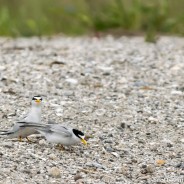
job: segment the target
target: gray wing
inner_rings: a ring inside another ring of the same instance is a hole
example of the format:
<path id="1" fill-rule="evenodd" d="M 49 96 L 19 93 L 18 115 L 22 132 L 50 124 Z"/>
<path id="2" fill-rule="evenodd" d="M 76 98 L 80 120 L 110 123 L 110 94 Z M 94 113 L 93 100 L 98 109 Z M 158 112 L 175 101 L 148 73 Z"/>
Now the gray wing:
<path id="1" fill-rule="evenodd" d="M 25 128 L 30 127 L 41 133 L 41 134 L 45 136 L 46 134 L 50 132 L 50 129 L 48 125 L 39 123 L 30 122 L 26 122 L 22 121 L 24 122 L 17 122 L 17 124 L 18 124 L 20 128 Z"/>
<path id="2" fill-rule="evenodd" d="M 61 134 L 63 136 L 67 137 L 71 137 L 72 136 L 72 132 L 71 129 L 61 125 L 57 124 L 53 124 L 51 125 L 52 124 L 49 125 L 50 129 L 51 132 Z"/>
<path id="3" fill-rule="evenodd" d="M 41 132 L 50 133 L 57 133 L 61 135 L 66 137 L 70 137 L 72 136 L 72 132 L 71 128 L 69 128 L 65 126 L 63 126 L 59 124 L 46 124 L 27 122 L 26 123 L 22 122 L 17 122 L 22 125 L 19 126 L 22 127 L 32 127 Z"/>

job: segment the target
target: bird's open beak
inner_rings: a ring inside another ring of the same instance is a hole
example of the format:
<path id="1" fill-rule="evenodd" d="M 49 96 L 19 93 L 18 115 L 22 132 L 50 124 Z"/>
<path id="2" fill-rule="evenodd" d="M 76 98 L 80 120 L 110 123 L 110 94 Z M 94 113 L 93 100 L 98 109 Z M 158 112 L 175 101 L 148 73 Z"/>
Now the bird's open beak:
<path id="1" fill-rule="evenodd" d="M 85 139 L 81 139 L 81 142 L 85 145 L 87 145 L 87 141 Z"/>
<path id="2" fill-rule="evenodd" d="M 41 101 L 42 100 L 36 99 L 35 102 L 39 104 Z"/>

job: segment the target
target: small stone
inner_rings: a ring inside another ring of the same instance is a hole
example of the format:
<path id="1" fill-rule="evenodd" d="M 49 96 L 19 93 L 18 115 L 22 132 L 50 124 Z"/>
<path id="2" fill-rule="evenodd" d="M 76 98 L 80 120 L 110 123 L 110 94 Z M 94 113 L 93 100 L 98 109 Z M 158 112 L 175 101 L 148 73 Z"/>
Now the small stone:
<path id="1" fill-rule="evenodd" d="M 82 177 L 78 172 L 74 177 L 75 182 L 76 181 L 80 179 L 82 179 Z"/>
<path id="2" fill-rule="evenodd" d="M 126 176 L 127 174 L 128 176 L 128 167 L 126 166 L 122 166 L 121 170 L 122 174 Z"/>
<path id="3" fill-rule="evenodd" d="M 157 151 L 157 150 L 159 146 L 156 142 L 152 142 L 148 143 L 150 144 L 150 150 L 153 151 Z"/>
<path id="4" fill-rule="evenodd" d="M 176 153 L 172 152 L 170 153 L 169 154 L 169 158 L 173 159 L 174 158 L 176 157 Z"/>
<path id="5" fill-rule="evenodd" d="M 142 165 L 143 170 L 142 168 L 141 172 L 142 174 L 153 173 L 155 171 L 155 167 L 152 165 Z"/>
<path id="6" fill-rule="evenodd" d="M 121 129 L 122 127 L 124 130 L 125 126 L 125 123 L 121 123 L 120 127 L 121 125 Z"/>
<path id="7" fill-rule="evenodd" d="M 2 173 L 11 173 L 11 169 L 9 168 L 1 168 L 0 171 Z"/>
<path id="8" fill-rule="evenodd" d="M 110 75 L 110 72 L 104 72 L 103 75 L 106 76 Z"/>
<path id="9" fill-rule="evenodd" d="M 62 61 L 56 60 L 51 62 L 50 61 L 49 66 L 52 67 L 52 65 L 65 65 L 66 63 Z"/>
<path id="10" fill-rule="evenodd" d="M 10 117 L 11 116 L 16 116 L 16 112 L 12 112 L 14 113 L 10 113 L 6 116 Z"/>
<path id="11" fill-rule="evenodd" d="M 147 165 L 143 165 L 140 167 L 145 168 L 147 167 Z"/>
<path id="12" fill-rule="evenodd" d="M 53 167 L 49 169 L 48 172 L 49 175 L 55 178 L 60 178 L 61 177 L 61 173 L 59 168 L 55 167 Z"/>
<path id="13" fill-rule="evenodd" d="M 179 168 L 180 168 L 180 167 L 182 164 L 183 163 L 179 163 L 174 167 Z"/>
<path id="14" fill-rule="evenodd" d="M 173 145 L 171 143 L 167 143 L 167 147 L 173 147 Z"/>
<path id="15" fill-rule="evenodd" d="M 52 160 L 56 160 L 57 159 L 56 155 L 52 154 L 51 153 L 48 157 Z"/>
<path id="16" fill-rule="evenodd" d="M 182 70 L 180 69 L 184 66 L 183 65 L 182 63 L 178 64 L 177 64 L 173 66 L 170 70 L 174 72 L 178 72 L 180 70 Z"/>
<path id="17" fill-rule="evenodd" d="M 114 68 L 111 67 L 99 66 L 98 65 L 98 69 L 99 69 L 105 72 L 109 72 Z"/>
<path id="18" fill-rule="evenodd" d="M 74 92 L 72 91 L 65 91 L 64 90 L 63 95 L 68 97 L 70 96 L 73 96 L 74 94 Z"/>
<path id="19" fill-rule="evenodd" d="M 112 144 L 114 142 L 111 140 L 105 140 L 104 143 Z"/>
<path id="20" fill-rule="evenodd" d="M 158 160 L 156 161 L 157 165 L 161 166 L 165 164 L 166 163 L 165 160 Z"/>
<path id="21" fill-rule="evenodd" d="M 138 143 L 143 144 L 145 143 L 145 141 L 141 139 L 140 140 L 139 138 Z"/>
<path id="22" fill-rule="evenodd" d="M 150 122 L 155 124 L 159 122 L 158 119 L 157 119 L 153 117 L 149 117 L 148 120 Z"/>
<path id="23" fill-rule="evenodd" d="M 108 133 L 108 137 L 113 137 L 113 134 L 110 133 L 109 135 Z"/>
<path id="24" fill-rule="evenodd" d="M 175 166 L 176 168 L 180 168 L 180 169 L 184 170 L 184 163 L 180 162 L 182 163 L 180 163 Z"/>
<path id="25" fill-rule="evenodd" d="M 4 66 L 0 66 L 0 70 L 2 71 L 6 69 L 6 67 Z"/>
<path id="26" fill-rule="evenodd" d="M 145 169 L 141 170 L 142 175 L 143 174 L 146 174 L 148 172 L 146 171 L 148 170 Z"/>
<path id="27" fill-rule="evenodd" d="M 119 156 L 119 154 L 115 152 L 111 152 L 111 154 L 118 158 Z"/>
<path id="28" fill-rule="evenodd" d="M 184 169 L 184 163 L 182 163 L 180 167 L 183 171 Z"/>
<path id="29" fill-rule="evenodd" d="M 130 160 L 133 162 L 131 163 L 135 163 L 139 162 L 135 159 Z"/>
<path id="30" fill-rule="evenodd" d="M 2 145 L 3 146 L 7 148 L 12 148 L 13 147 L 13 143 L 11 142 L 3 142 Z"/>
<path id="31" fill-rule="evenodd" d="M 104 169 L 104 166 L 96 162 L 91 163 L 90 161 L 90 163 L 86 163 L 86 166 L 99 168 L 102 169 Z"/>
<path id="32" fill-rule="evenodd" d="M 148 86 L 149 84 L 143 81 L 136 81 L 133 85 L 137 87 L 139 87 Z"/>
<path id="33" fill-rule="evenodd" d="M 85 183 L 81 180 L 83 179 L 79 179 L 76 183 L 77 184 L 83 184 Z"/>
<path id="34" fill-rule="evenodd" d="M 24 169 L 23 172 L 27 174 L 30 174 L 31 172 L 32 171 L 28 169 Z"/>
<path id="35" fill-rule="evenodd" d="M 94 167 L 104 169 L 104 166 L 96 162 L 94 162 L 93 165 Z"/>
<path id="36" fill-rule="evenodd" d="M 107 152 L 113 152 L 114 150 L 114 149 L 110 147 L 107 147 L 105 148 Z"/>
<path id="37" fill-rule="evenodd" d="M 142 180 L 147 180 L 151 177 L 149 175 L 140 177 L 138 178 Z"/>
<path id="38" fill-rule="evenodd" d="M 72 78 L 68 78 L 67 80 L 66 78 L 66 82 L 73 84 L 77 84 L 78 82 L 78 80 Z"/>
<path id="39" fill-rule="evenodd" d="M 135 126 L 131 125 L 130 124 L 129 129 L 132 131 L 136 129 Z"/>
<path id="40" fill-rule="evenodd" d="M 148 173 L 153 173 L 155 171 L 155 167 L 152 165 L 148 165 L 146 169 Z"/>
<path id="41" fill-rule="evenodd" d="M 178 91 L 174 90 L 170 92 L 172 93 L 170 94 L 175 95 L 180 95 L 178 96 L 183 95 L 183 92 L 182 91 Z"/>
<path id="42" fill-rule="evenodd" d="M 43 139 L 42 138 L 39 142 L 39 145 L 46 145 L 46 141 Z"/>

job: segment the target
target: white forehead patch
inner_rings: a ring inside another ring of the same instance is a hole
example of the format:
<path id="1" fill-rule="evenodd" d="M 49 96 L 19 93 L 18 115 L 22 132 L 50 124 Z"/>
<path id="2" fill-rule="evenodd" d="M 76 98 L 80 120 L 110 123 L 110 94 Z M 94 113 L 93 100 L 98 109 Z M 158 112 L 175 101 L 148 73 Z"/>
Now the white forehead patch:
<path id="1" fill-rule="evenodd" d="M 79 136 L 83 139 L 85 139 L 85 136 Z"/>

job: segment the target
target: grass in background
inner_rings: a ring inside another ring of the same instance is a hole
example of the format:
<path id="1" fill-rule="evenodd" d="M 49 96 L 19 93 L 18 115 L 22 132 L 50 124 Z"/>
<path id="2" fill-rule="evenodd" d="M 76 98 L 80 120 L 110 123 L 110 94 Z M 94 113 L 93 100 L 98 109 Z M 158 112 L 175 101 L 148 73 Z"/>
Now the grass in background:
<path id="1" fill-rule="evenodd" d="M 51 35 L 61 33 L 69 35 L 79 35 L 98 32 L 107 32 L 110 30 L 113 34 L 117 29 L 120 34 L 131 33 L 146 33 L 146 41 L 154 41 L 156 33 L 171 34 L 184 35 L 184 16 L 183 12 L 184 6 L 184 0 L 179 0 L 175 1 L 171 0 L 111 0 L 46 0 L 0 0 L 0 35 L 7 36 L 34 36 Z"/>

